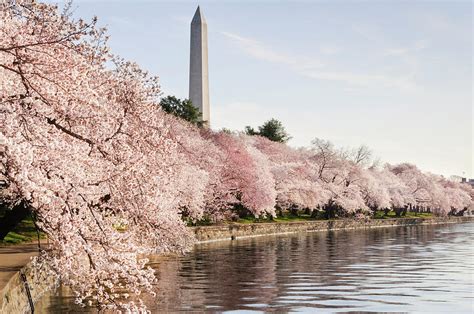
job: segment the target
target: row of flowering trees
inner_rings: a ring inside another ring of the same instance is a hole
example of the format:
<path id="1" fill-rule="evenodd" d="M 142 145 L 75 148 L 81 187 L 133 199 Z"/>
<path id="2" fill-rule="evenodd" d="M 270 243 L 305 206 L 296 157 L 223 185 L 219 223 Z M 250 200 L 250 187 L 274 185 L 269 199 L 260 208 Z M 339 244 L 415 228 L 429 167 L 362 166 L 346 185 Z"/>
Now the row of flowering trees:
<path id="1" fill-rule="evenodd" d="M 331 143 L 320 139 L 314 139 L 312 147 L 296 149 L 258 136 L 252 137 L 240 134 L 215 133 L 211 131 L 201 130 L 200 147 L 206 147 L 204 151 L 216 151 L 212 156 L 218 156 L 211 164 L 211 168 L 200 167 L 209 173 L 219 171 L 215 178 L 215 182 L 210 181 L 206 191 L 211 194 L 211 199 L 204 198 L 203 211 L 193 218 L 200 219 L 204 214 L 218 219 L 222 214 L 232 215 L 249 213 L 257 217 L 262 215 L 275 216 L 278 209 L 304 209 L 313 213 L 323 212 L 328 219 L 336 216 L 370 216 L 377 210 L 395 210 L 399 215 L 407 211 L 427 211 L 440 215 L 458 213 L 471 205 L 474 195 L 473 190 L 469 185 L 451 182 L 440 176 L 422 172 L 414 165 L 405 163 L 394 166 L 387 164 L 383 167 L 368 166 L 370 152 L 363 146 L 351 152 L 335 149 Z M 190 160 L 198 160 L 202 155 L 192 154 Z M 221 202 L 215 202 L 212 196 L 216 195 Z M 184 151 L 193 151 L 191 147 Z M 193 138 L 186 135 L 187 140 Z"/>
<path id="2" fill-rule="evenodd" d="M 132 63 L 124 61 L 108 51 L 105 30 L 96 27 L 96 21 L 73 20 L 66 9 L 62 14 L 53 5 L 7 1 L 0 5 L 0 119 L 1 173 L 6 183 L 3 193 L 10 209 L 26 208 L 34 214 L 37 226 L 46 233 L 51 244 L 35 261 L 36 265 L 49 264 L 54 275 L 75 291 L 78 302 L 135 310 L 145 308 L 138 299 L 128 300 L 127 295 L 151 290 L 155 277 L 144 256 L 164 252 L 181 252 L 191 248 L 193 237 L 183 220 L 199 220 L 206 216 L 218 220 L 244 213 L 260 216 L 275 216 L 278 209 L 302 209 L 325 212 L 328 217 L 366 215 L 376 209 L 428 209 L 441 215 L 464 208 L 472 202 L 474 192 L 465 186 L 450 182 L 438 176 L 423 173 L 413 165 L 405 164 L 380 168 L 366 166 L 368 152 L 362 148 L 352 154 L 336 149 L 328 142 L 316 139 L 311 148 L 297 149 L 259 137 L 200 129 L 163 112 L 157 104 L 160 91 L 157 78 L 152 77 Z"/>

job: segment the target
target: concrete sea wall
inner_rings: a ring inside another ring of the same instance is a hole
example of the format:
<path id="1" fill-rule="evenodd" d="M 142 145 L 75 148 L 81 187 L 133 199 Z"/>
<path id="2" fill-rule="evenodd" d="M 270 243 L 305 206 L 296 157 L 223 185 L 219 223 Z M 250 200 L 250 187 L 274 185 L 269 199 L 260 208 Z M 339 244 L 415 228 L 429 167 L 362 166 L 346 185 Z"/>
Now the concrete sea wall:
<path id="1" fill-rule="evenodd" d="M 263 223 L 241 224 L 232 223 L 223 225 L 195 227 L 192 228 L 195 234 L 197 240 L 201 243 L 216 241 L 236 240 L 242 238 L 270 235 L 325 231 L 347 229 L 365 229 L 385 227 L 407 226 L 414 225 L 426 225 L 458 223 L 474 221 L 474 217 L 444 217 L 440 218 L 405 218 L 393 219 L 359 220 L 348 219 L 330 220 L 277 223 Z M 27 289 L 24 281 L 19 272 L 13 276 L 5 287 L 0 292 L 0 313 L 26 313 L 30 312 L 30 308 Z M 21 270 L 25 274 L 27 285 L 34 303 L 47 291 L 55 287 L 56 283 L 49 274 L 49 270 L 46 266 L 41 269 L 34 269 L 30 262 Z"/>
<path id="2" fill-rule="evenodd" d="M 193 227 L 196 238 L 199 242 L 206 242 L 228 240 L 233 240 L 242 238 L 278 234 L 286 234 L 306 232 L 312 232 L 347 229 L 363 229 L 415 225 L 422 225 L 456 223 L 474 221 L 473 217 L 449 217 L 429 218 L 408 218 L 386 219 L 359 220 L 351 219 L 325 220 L 279 223 L 262 223 L 242 224 L 234 223 L 217 226 L 211 226 Z"/>

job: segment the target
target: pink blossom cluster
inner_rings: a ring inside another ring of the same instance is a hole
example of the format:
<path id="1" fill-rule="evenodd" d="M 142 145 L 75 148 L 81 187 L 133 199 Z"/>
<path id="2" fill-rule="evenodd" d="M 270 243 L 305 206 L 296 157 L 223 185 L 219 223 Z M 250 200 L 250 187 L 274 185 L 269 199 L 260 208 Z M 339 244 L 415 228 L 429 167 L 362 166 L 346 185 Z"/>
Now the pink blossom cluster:
<path id="1" fill-rule="evenodd" d="M 128 294 L 138 295 L 144 291 L 152 292 L 155 275 L 147 263 L 146 255 L 167 252 L 184 252 L 192 246 L 193 238 L 185 220 L 195 221 L 206 217 L 215 221 L 230 218 L 245 211 L 257 217 L 276 216 L 277 211 L 294 208 L 315 211 L 337 210 L 338 215 L 362 217 L 377 209 L 394 208 L 420 208 L 444 215 L 471 205 L 474 195 L 469 186 L 447 181 L 442 177 L 421 172 L 416 166 L 408 164 L 379 167 L 368 165 L 370 154 L 364 148 L 351 152 L 336 149 L 327 141 L 316 139 L 312 147 L 297 149 L 259 137 L 200 129 L 165 113 L 157 106 L 160 92 L 157 78 L 151 77 L 134 63 L 127 62 L 111 54 L 106 45 L 107 37 L 104 29 L 96 27 L 96 21 L 73 20 L 66 9 L 62 14 L 52 5 L 6 1 L 0 8 L 0 120 L 1 172 L 7 181 L 10 195 L 27 202 L 38 219 L 38 225 L 47 235 L 51 245 L 35 262 L 39 265 L 48 263 L 62 283 L 71 287 L 77 296 L 77 303 L 132 310 L 145 309 L 138 296 L 128 301 Z"/>

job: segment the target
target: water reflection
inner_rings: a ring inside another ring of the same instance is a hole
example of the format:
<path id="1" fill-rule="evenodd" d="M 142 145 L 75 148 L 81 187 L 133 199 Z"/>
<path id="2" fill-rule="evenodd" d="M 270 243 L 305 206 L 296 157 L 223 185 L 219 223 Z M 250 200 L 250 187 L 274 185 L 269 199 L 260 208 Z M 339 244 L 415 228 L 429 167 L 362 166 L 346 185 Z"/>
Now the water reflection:
<path id="1" fill-rule="evenodd" d="M 264 237 L 234 241 L 196 245 L 195 250 L 184 257 L 158 257 L 150 264 L 157 269 L 158 281 L 156 298 L 148 297 L 146 302 L 152 312 L 187 311 L 235 311 L 316 312 L 436 312 L 473 313 L 474 235 L 474 223 L 439 226 L 417 226 L 394 228 L 383 228 L 364 231 L 360 230 Z M 65 296 L 63 291 L 63 295 L 51 295 L 42 302 L 40 312 L 78 313 L 70 297 Z"/>

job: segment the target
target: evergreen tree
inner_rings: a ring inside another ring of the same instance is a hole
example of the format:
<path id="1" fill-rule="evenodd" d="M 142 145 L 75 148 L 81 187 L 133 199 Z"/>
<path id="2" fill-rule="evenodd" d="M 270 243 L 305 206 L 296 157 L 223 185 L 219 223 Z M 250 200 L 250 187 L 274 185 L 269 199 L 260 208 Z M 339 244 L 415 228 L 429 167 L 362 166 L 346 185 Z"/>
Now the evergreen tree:
<path id="1" fill-rule="evenodd" d="M 182 100 L 170 95 L 161 99 L 160 104 L 161 108 L 166 112 L 172 114 L 176 116 L 192 123 L 193 124 L 201 126 L 202 124 L 200 111 L 195 107 L 189 99 Z"/>
<path id="2" fill-rule="evenodd" d="M 258 132 L 253 128 L 249 126 L 246 126 L 244 132 L 248 135 L 259 135 L 265 137 L 274 142 L 286 143 L 291 137 L 286 131 L 280 120 L 272 119 L 267 121 L 262 125 L 258 127 Z"/>

